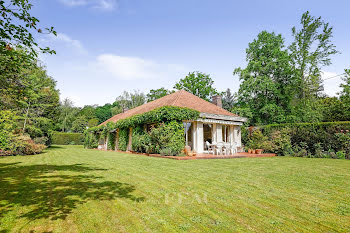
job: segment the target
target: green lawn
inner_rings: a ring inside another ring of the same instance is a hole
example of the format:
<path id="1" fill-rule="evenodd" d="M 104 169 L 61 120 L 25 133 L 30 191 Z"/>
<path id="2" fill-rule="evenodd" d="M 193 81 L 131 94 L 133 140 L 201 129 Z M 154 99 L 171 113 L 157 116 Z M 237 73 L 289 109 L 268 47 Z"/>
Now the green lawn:
<path id="1" fill-rule="evenodd" d="M 80 146 L 56 146 L 39 155 L 0 158 L 0 232 L 153 232 L 176 232 L 180 231 L 201 232 L 229 232 L 236 231 L 269 232 L 274 231 L 287 232 L 350 232 L 350 161 L 339 160 L 279 157 L 271 158 L 253 158 L 180 161 L 135 155 L 84 149 Z"/>

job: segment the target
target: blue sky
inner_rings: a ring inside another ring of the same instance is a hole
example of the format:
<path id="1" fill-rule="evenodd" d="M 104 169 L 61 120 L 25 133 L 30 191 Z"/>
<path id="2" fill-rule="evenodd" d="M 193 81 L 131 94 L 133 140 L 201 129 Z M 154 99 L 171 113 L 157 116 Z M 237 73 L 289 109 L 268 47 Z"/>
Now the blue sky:
<path id="1" fill-rule="evenodd" d="M 333 57 L 333 65 L 323 68 L 325 78 L 342 73 L 345 68 L 350 68 L 350 17 L 347 12 L 350 7 L 350 1 L 306 1 L 266 1 L 259 1 L 189 0 L 183 1 L 157 0 L 34 0 L 33 14 L 38 17 L 43 25 L 54 26 L 59 35 L 56 38 L 52 36 L 41 36 L 39 42 L 56 50 L 57 55 L 41 55 L 40 58 L 47 67 L 49 74 L 57 81 L 62 97 L 70 97 L 78 107 L 89 104 L 104 104 L 112 101 L 125 90 L 138 90 L 146 92 L 152 89 L 163 87 L 170 88 L 190 71 L 200 71 L 210 74 L 217 89 L 222 91 L 229 87 L 235 91 L 239 89 L 239 79 L 232 75 L 233 68 L 245 66 L 245 49 L 261 30 L 273 31 L 283 35 L 288 45 L 291 41 L 291 29 L 294 25 L 298 26 L 302 13 L 308 10 L 315 16 L 321 16 L 334 27 L 334 43 L 342 53 Z M 341 82 L 339 78 L 324 81 L 326 94 L 335 95 Z"/>

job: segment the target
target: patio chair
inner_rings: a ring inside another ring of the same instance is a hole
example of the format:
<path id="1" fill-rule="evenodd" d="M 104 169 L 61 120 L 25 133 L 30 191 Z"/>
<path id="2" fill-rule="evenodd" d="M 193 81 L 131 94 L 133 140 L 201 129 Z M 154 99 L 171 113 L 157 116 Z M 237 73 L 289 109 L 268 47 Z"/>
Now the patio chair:
<path id="1" fill-rule="evenodd" d="M 237 143 L 235 142 L 232 144 L 230 144 L 230 152 L 232 155 L 236 153 L 237 153 Z"/>
<path id="2" fill-rule="evenodd" d="M 222 155 L 227 153 L 227 148 L 225 148 L 224 143 L 220 142 L 218 144 L 217 142 L 216 149 L 216 155 L 220 155 L 218 154 Z"/>
<path id="3" fill-rule="evenodd" d="M 214 155 L 215 154 L 214 149 L 215 151 L 214 146 L 215 145 L 210 144 L 207 140 L 205 143 L 207 150 L 208 154 L 213 154 Z"/>

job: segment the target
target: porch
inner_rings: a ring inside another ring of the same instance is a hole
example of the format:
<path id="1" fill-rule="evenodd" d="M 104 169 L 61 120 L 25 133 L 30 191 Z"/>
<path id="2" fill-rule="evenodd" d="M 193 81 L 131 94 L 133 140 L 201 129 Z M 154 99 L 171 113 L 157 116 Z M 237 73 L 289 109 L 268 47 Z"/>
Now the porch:
<path id="1" fill-rule="evenodd" d="M 227 119 L 226 120 L 209 118 L 199 119 L 195 121 L 188 121 L 184 122 L 186 146 L 188 149 L 198 154 L 219 156 L 217 155 L 233 155 L 240 152 L 243 152 L 241 141 L 241 128 L 242 122 L 235 121 Z M 214 116 L 217 118 L 219 116 Z"/>

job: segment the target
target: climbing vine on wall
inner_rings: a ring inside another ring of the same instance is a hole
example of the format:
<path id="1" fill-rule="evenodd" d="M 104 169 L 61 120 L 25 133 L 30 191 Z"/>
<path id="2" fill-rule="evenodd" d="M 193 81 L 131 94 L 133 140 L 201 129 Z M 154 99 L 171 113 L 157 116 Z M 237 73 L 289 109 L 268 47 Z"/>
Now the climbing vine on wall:
<path id="1" fill-rule="evenodd" d="M 119 136 L 118 140 L 119 150 L 126 151 L 127 149 L 128 141 L 129 129 L 125 128 L 119 130 Z"/>
<path id="2" fill-rule="evenodd" d="M 106 138 L 109 133 L 109 139 L 107 144 L 109 149 L 114 149 L 115 145 L 115 139 L 110 132 L 116 129 L 119 129 L 118 145 L 119 149 L 124 151 L 128 149 L 127 148 L 129 137 L 129 128 L 133 128 L 133 147 L 138 148 L 143 148 L 140 152 L 145 150 L 145 145 L 149 145 L 149 148 L 151 148 L 157 143 L 149 143 L 150 136 L 145 134 L 143 127 L 146 124 L 160 124 L 165 123 L 166 125 L 171 122 L 173 127 L 176 121 L 181 130 L 177 130 L 177 135 L 181 134 L 179 133 L 182 129 L 182 121 L 187 120 L 193 120 L 198 119 L 200 114 L 198 111 L 187 108 L 176 107 L 172 106 L 164 106 L 145 113 L 136 115 L 125 119 L 120 120 L 115 123 L 109 122 L 105 125 L 90 128 L 86 131 L 95 134 L 99 132 L 103 138 Z M 183 142 L 180 140 L 175 140 L 179 145 L 177 148 L 183 147 Z M 162 126 L 157 129 L 158 131 L 167 130 L 169 127 Z M 165 154 L 174 154 L 173 150 L 176 154 L 180 149 L 172 149 L 171 152 Z M 160 153 L 160 148 L 156 147 L 153 152 Z M 172 148 L 175 148 L 175 145 L 171 145 Z M 143 146 L 139 142 L 141 139 Z M 176 138 L 180 139 L 180 137 L 178 136 Z M 113 133 L 113 134 L 115 138 L 115 134 Z"/>

